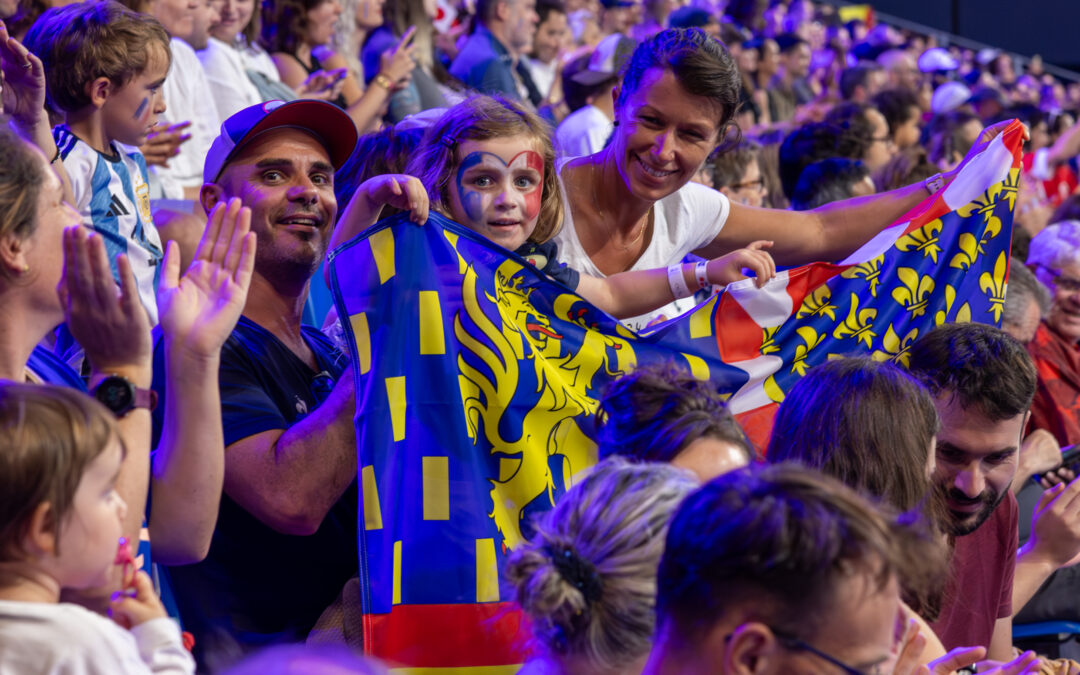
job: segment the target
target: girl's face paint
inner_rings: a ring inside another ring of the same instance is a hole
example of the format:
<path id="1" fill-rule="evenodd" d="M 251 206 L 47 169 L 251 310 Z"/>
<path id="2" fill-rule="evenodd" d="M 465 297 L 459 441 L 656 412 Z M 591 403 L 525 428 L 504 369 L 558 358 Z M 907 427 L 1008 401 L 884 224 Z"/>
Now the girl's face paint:
<path id="1" fill-rule="evenodd" d="M 544 160 L 535 149 L 535 142 L 527 136 L 514 136 L 483 141 L 465 141 L 459 144 L 457 151 L 463 158 L 456 172 L 455 183 L 451 191 L 450 205 L 451 216 L 458 222 L 510 250 L 515 250 L 525 242 L 535 229 L 543 198 Z"/>

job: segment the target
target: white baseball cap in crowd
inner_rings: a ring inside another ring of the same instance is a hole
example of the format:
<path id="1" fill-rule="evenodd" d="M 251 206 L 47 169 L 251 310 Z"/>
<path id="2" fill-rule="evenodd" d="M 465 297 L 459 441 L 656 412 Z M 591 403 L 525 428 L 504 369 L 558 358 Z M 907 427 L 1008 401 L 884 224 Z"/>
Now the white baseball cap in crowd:
<path id="1" fill-rule="evenodd" d="M 918 66 L 921 71 L 925 73 L 948 71 L 954 71 L 959 67 L 959 63 L 946 49 L 939 47 L 934 47 L 924 51 L 918 60 Z"/>
<path id="2" fill-rule="evenodd" d="M 939 114 L 951 111 L 966 103 L 969 99 L 971 95 L 970 89 L 962 83 L 953 81 L 943 83 L 934 92 L 931 99 L 931 109 L 933 113 Z"/>

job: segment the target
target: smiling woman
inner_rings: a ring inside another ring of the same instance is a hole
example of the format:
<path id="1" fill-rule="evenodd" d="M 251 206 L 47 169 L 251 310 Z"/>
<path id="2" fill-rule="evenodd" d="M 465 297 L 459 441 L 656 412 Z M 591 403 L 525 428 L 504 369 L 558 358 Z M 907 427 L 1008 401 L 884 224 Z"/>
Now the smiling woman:
<path id="1" fill-rule="evenodd" d="M 726 196 L 690 182 L 731 126 L 737 109 L 740 80 L 736 63 L 722 43 L 697 29 L 668 29 L 638 46 L 626 68 L 616 99 L 616 127 L 609 145 L 597 154 L 573 160 L 558 169 L 567 197 L 566 217 L 557 239 L 562 261 L 587 274 L 600 277 L 630 270 L 641 270 L 678 264 L 689 252 L 710 259 L 760 240 L 776 241 L 771 251 L 779 264 L 796 265 L 819 260 L 836 260 L 850 253 L 927 196 L 929 188 L 919 184 L 877 196 L 859 198 L 800 213 L 756 208 L 731 203 Z M 672 304 L 652 314 L 623 322 L 638 330 L 660 315 L 669 318 L 689 307 Z M 984 134 L 984 142 L 1005 127 L 999 126 Z M 985 146 L 976 145 L 969 157 Z"/>

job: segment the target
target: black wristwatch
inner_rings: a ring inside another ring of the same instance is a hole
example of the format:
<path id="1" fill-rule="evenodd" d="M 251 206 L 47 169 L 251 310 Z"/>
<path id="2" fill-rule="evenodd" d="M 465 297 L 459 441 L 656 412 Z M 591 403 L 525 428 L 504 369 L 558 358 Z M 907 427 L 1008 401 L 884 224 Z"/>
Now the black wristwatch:
<path id="1" fill-rule="evenodd" d="M 93 392 L 93 396 L 120 419 L 136 408 L 142 407 L 152 411 L 157 405 L 157 393 L 151 389 L 143 389 L 137 387 L 124 377 L 117 375 L 109 375 L 99 383 Z"/>

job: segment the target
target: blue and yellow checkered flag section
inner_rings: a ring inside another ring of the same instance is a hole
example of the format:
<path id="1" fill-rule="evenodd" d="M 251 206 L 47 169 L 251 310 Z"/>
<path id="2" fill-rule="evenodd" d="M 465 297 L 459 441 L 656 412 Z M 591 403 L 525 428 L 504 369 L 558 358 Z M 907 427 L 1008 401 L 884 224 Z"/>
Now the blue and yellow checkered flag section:
<path id="1" fill-rule="evenodd" d="M 330 254 L 331 283 L 356 376 L 356 437 L 361 490 L 360 571 L 365 651 L 406 672 L 511 673 L 527 656 L 528 629 L 499 577 L 508 554 L 528 537 L 531 517 L 546 510 L 597 460 L 593 432 L 599 396 L 612 380 L 647 362 L 673 361 L 723 390 L 755 442 L 764 444 L 775 408 L 796 380 L 816 364 L 845 355 L 861 354 L 905 364 L 911 342 L 937 324 L 956 321 L 1000 322 L 1006 286 L 1010 237 L 1019 173 L 1022 130 L 1017 122 L 963 168 L 958 178 L 840 263 L 816 263 L 782 272 L 760 290 L 750 280 L 734 283 L 687 314 L 637 335 L 521 258 L 435 213 L 420 227 L 401 215 L 382 221 Z"/>

